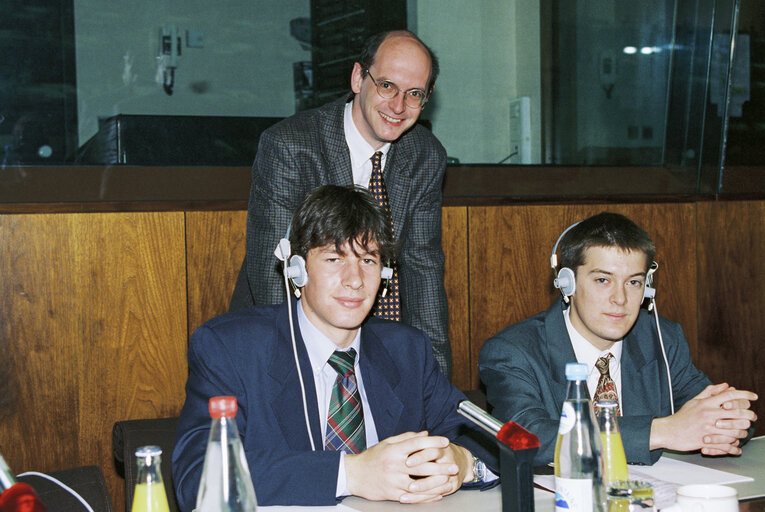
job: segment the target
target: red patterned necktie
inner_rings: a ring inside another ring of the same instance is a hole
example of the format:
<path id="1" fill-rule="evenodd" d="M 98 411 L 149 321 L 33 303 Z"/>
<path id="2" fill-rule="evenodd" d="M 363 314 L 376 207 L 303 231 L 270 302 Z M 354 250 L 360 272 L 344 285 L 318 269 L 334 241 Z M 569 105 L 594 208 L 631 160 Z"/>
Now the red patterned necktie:
<path id="1" fill-rule="evenodd" d="M 324 446 L 326 450 L 344 451 L 346 453 L 361 453 L 366 447 L 365 427 L 363 417 L 363 410 L 354 369 L 356 352 L 353 348 L 346 352 L 340 351 L 334 351 L 328 362 L 338 374 L 330 399 Z"/>
<path id="2" fill-rule="evenodd" d="M 401 320 L 399 280 L 397 262 L 395 260 L 388 262 L 383 262 L 386 266 L 390 266 L 393 270 L 393 276 L 387 284 L 385 288 L 389 288 L 388 292 L 384 297 L 382 292 L 378 294 L 374 315 L 380 318 L 397 321 Z M 377 201 L 378 204 L 384 211 L 391 237 L 395 239 L 395 233 L 389 201 L 385 184 L 383 178 L 381 162 L 382 156 L 382 152 L 377 151 L 371 158 L 372 164 L 372 172 L 369 183 L 369 190 Z"/>
<path id="3" fill-rule="evenodd" d="M 621 415 L 619 403 L 619 399 L 615 383 L 611 377 L 609 370 L 609 361 L 613 356 L 610 352 L 606 355 L 601 357 L 596 361 L 595 366 L 600 373 L 600 376 L 597 385 L 594 398 L 596 409 L 598 401 L 613 401 L 617 403 L 615 412 L 617 416 Z"/>

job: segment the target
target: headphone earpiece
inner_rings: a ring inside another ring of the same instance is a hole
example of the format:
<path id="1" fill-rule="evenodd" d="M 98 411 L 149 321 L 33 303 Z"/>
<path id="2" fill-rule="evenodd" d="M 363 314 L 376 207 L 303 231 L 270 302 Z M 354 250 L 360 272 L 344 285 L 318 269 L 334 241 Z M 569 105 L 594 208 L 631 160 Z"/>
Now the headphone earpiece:
<path id="1" fill-rule="evenodd" d="M 566 233 L 581 222 L 581 220 L 567 227 L 559 236 L 554 245 L 550 259 L 550 264 L 555 277 L 553 283 L 554 287 L 560 290 L 563 296 L 564 302 L 568 303 L 570 296 L 574 293 L 576 288 L 575 275 L 573 271 L 568 267 L 564 267 L 559 271 L 556 270 L 557 266 L 557 248 Z"/>
<path id="2" fill-rule="evenodd" d="M 279 260 L 283 262 L 288 260 L 291 252 L 291 247 L 288 238 L 282 238 L 275 249 L 274 254 Z"/>
<path id="3" fill-rule="evenodd" d="M 301 288 L 308 284 L 308 273 L 305 268 L 305 261 L 302 256 L 294 255 L 296 256 L 291 256 L 289 264 L 284 270 L 284 274 L 289 277 L 293 284 L 299 288 Z"/>
<path id="4" fill-rule="evenodd" d="M 294 255 L 289 258 L 289 265 L 285 267 L 285 274 L 297 288 L 301 288 L 308 283 L 308 275 L 306 269 L 304 258 L 298 255 Z"/>
<path id="5" fill-rule="evenodd" d="M 653 301 L 656 294 L 656 290 L 653 286 L 653 276 L 654 272 L 658 269 L 658 265 L 654 260 L 651 264 L 646 274 L 645 287 L 644 285 L 643 301 L 650 300 L 651 302 L 648 307 L 649 311 L 653 308 Z"/>
<path id="6" fill-rule="evenodd" d="M 305 259 L 297 255 L 291 256 L 291 247 L 288 237 L 281 238 L 273 254 L 283 263 L 283 273 L 292 283 L 296 287 L 295 294 L 299 299 L 300 295 L 299 288 L 305 286 L 308 281 L 308 275 L 305 266 Z M 290 233 L 288 228 L 287 236 Z"/>
<path id="7" fill-rule="evenodd" d="M 557 276 L 554 280 L 553 284 L 555 288 L 560 290 L 565 299 L 566 299 L 575 293 L 576 288 L 575 273 L 569 268 L 564 266 L 557 274 Z"/>
<path id="8" fill-rule="evenodd" d="M 385 280 L 385 286 L 383 289 L 381 296 L 385 297 L 387 294 L 389 283 L 393 276 L 393 269 L 386 265 L 381 268 L 381 279 Z"/>

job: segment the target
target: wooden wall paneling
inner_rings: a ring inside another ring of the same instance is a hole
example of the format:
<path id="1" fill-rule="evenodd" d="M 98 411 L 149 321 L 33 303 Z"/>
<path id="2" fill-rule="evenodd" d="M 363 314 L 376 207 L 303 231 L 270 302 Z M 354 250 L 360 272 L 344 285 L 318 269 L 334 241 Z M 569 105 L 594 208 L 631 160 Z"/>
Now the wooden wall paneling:
<path id="1" fill-rule="evenodd" d="M 0 275 L 3 293 L 0 309 L 0 338 L 3 372 L 0 382 L 3 405 L 0 409 L 0 449 L 13 472 L 59 468 L 80 457 L 77 441 L 81 418 L 79 414 L 80 388 L 79 377 L 83 369 L 82 358 L 81 323 L 74 313 L 78 301 L 83 295 L 78 289 L 79 275 L 71 270 L 75 253 L 73 232 L 75 226 L 74 217 L 9 215 L 0 217 Z"/>
<path id="2" fill-rule="evenodd" d="M 469 317 L 468 284 L 468 252 L 467 207 L 444 207 L 442 211 L 442 245 L 445 257 L 444 281 L 448 300 L 449 318 L 449 337 L 452 350 L 453 368 L 451 382 L 460 389 L 467 390 L 473 388 L 470 372 Z"/>
<path id="3" fill-rule="evenodd" d="M 95 463 L 104 471 L 112 498 L 118 510 L 124 502 L 123 483 L 112 468 L 111 433 L 114 420 L 179 414 L 186 375 L 186 327 L 183 213 L 114 213 L 110 214 L 0 215 L 0 271 L 4 290 L 0 312 L 0 347 L 10 363 L 0 383 L 9 388 L 1 393 L 5 401 L 0 422 L 0 449 L 14 471 L 38 470 L 47 471 Z"/>
<path id="4" fill-rule="evenodd" d="M 656 288 L 656 307 L 661 316 L 681 324 L 690 347 L 691 355 L 695 357 L 697 350 L 698 327 L 697 318 L 697 301 L 698 295 L 696 279 L 697 271 L 696 246 L 696 203 L 657 203 L 655 204 L 639 204 L 617 205 L 607 209 L 626 215 L 648 232 L 657 247 L 656 260 L 660 266 L 654 275 L 654 284 Z"/>
<path id="5" fill-rule="evenodd" d="M 553 246 L 564 229 L 573 223 L 602 211 L 614 211 L 628 216 L 649 232 L 659 249 L 657 258 L 661 266 L 656 280 L 660 290 L 656 295 L 661 314 L 684 325 L 692 347 L 696 339 L 695 300 L 695 212 L 693 203 L 672 203 L 667 204 L 552 205 L 488 207 L 470 207 L 468 214 L 470 265 L 470 301 L 471 377 L 474 387 L 479 385 L 477 365 L 480 348 L 485 340 L 506 326 L 545 310 L 559 294 L 552 286 L 553 276 L 549 261 Z"/>
<path id="6" fill-rule="evenodd" d="M 246 211 L 199 211 L 186 213 L 186 223 L 188 307 L 188 332 L 190 337 L 192 331 L 209 319 L 227 311 L 236 280 L 245 255 L 246 243 Z"/>
<path id="7" fill-rule="evenodd" d="M 0 215 L 0 280 L 0 377 L 0 449 L 14 471 L 53 470 L 81 464 L 98 464 L 104 471 L 117 510 L 124 504 L 123 481 L 113 472 L 110 440 L 114 420 L 177 415 L 185 395 L 187 333 L 208 318 L 225 311 L 243 257 L 246 211 Z M 477 356 L 483 341 L 507 325 L 545 309 L 556 295 L 548 260 L 555 239 L 568 224 L 605 209 L 626 214 L 647 230 L 658 246 L 657 298 L 660 314 L 683 324 L 698 366 L 714 380 L 728 379 L 736 385 L 760 392 L 763 388 L 761 340 L 765 319 L 759 293 L 765 285 L 759 255 L 765 253 L 765 201 L 742 202 L 581 205 L 559 206 L 446 207 L 443 212 L 443 245 L 446 258 L 445 279 L 450 311 L 450 330 L 455 362 L 454 383 L 464 389 L 478 387 Z M 755 404 L 759 415 L 765 417 L 760 403 Z"/>
<path id="8" fill-rule="evenodd" d="M 756 425 L 757 435 L 765 434 L 765 374 L 762 370 L 765 365 L 765 351 L 763 345 L 765 326 L 765 308 L 762 297 L 765 286 L 765 273 L 762 262 L 765 251 L 765 201 L 746 202 L 721 202 L 699 203 L 698 210 L 699 353 L 697 359 L 700 367 L 707 373 L 713 382 L 727 382 L 734 386 L 756 392 L 761 398 L 752 405 L 760 420 Z"/>
<path id="9" fill-rule="evenodd" d="M 509 324 L 517 322 L 547 308 L 551 300 L 551 272 L 548 261 L 552 246 L 563 222 L 559 222 L 554 213 L 555 207 L 535 206 L 511 206 L 507 207 L 469 207 L 470 295 L 471 379 L 474 387 L 479 386 L 478 365 L 478 355 L 483 342 Z"/>

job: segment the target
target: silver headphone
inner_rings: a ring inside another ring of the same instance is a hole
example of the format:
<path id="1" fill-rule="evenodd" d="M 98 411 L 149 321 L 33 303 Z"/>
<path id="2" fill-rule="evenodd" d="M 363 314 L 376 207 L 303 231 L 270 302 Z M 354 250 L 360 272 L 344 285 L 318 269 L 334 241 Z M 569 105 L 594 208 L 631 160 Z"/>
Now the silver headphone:
<path id="1" fill-rule="evenodd" d="M 290 225 L 284 238 L 280 239 L 274 251 L 274 255 L 283 263 L 283 272 L 285 288 L 289 296 L 289 282 L 293 286 L 296 297 L 300 298 L 300 289 L 308 283 L 308 275 L 304 258 L 298 255 L 291 255 L 291 245 L 289 241 Z M 291 341 L 294 359 L 300 385 L 305 423 L 312 451 L 316 451 L 316 443 L 314 439 L 310 423 L 304 381 L 299 361 L 292 313 L 291 300 L 286 301 L 288 313 Z M 393 274 L 392 268 L 384 265 L 381 270 L 381 278 L 386 280 L 386 286 L 383 292 L 383 297 L 387 291 L 388 284 Z"/>
<path id="2" fill-rule="evenodd" d="M 299 255 L 292 255 L 289 239 L 290 228 L 288 227 L 285 237 L 280 240 L 273 254 L 281 261 L 285 263 L 283 271 L 285 277 L 287 277 L 294 287 L 294 292 L 297 297 L 300 297 L 300 288 L 304 287 L 308 282 L 309 278 L 307 273 L 305 259 Z M 385 287 L 382 293 L 383 298 L 386 295 L 389 283 L 393 276 L 393 269 L 387 265 L 381 267 L 381 279 L 385 281 Z"/>
<path id="3" fill-rule="evenodd" d="M 642 301 L 649 300 L 648 311 L 653 311 L 659 342 L 665 366 L 667 378 L 671 413 L 675 414 L 674 399 L 674 394 L 672 386 L 672 379 L 661 330 L 655 299 L 656 291 L 653 285 L 653 274 L 658 269 L 658 265 L 654 260 L 650 265 L 647 271 Z M 566 303 L 569 303 L 569 297 L 574 294 L 576 289 L 575 274 L 570 268 L 566 267 L 557 270 L 557 247 L 567 232 L 582 221 L 579 221 L 566 228 L 557 239 L 552 251 L 550 262 L 555 277 L 553 284 L 555 288 L 560 290 Z"/>
<path id="4" fill-rule="evenodd" d="M 553 270 L 554 276 L 553 286 L 561 291 L 564 301 L 568 303 L 569 297 L 575 293 L 576 289 L 575 272 L 566 266 L 557 271 L 557 249 L 559 244 L 566 233 L 582 221 L 579 221 L 566 228 L 561 234 L 556 241 L 551 254 L 550 263 Z M 647 299 L 652 301 L 655 297 L 656 290 L 653 286 L 653 273 L 658 269 L 658 265 L 655 261 L 651 263 L 646 274 L 646 278 L 642 300 L 641 302 Z M 652 310 L 653 302 L 649 306 L 649 310 Z"/>

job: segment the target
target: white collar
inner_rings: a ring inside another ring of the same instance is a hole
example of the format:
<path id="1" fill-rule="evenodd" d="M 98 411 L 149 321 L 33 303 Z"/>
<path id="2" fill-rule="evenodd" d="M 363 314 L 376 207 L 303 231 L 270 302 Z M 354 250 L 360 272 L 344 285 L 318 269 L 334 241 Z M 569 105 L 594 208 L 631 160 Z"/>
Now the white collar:
<path id="1" fill-rule="evenodd" d="M 609 372 L 612 373 L 619 367 L 623 348 L 623 340 L 616 341 L 610 349 L 602 351 L 595 347 L 578 332 L 571 322 L 570 317 L 570 307 L 563 311 L 566 328 L 574 351 L 578 362 L 587 364 L 588 375 L 595 371 L 595 362 L 601 357 L 609 353 L 614 356 L 609 362 Z"/>
<path id="2" fill-rule="evenodd" d="M 300 331 L 308 354 L 312 369 L 315 375 L 323 370 L 333 352 L 336 350 L 346 351 L 353 347 L 359 355 L 360 353 L 360 328 L 357 330 L 356 335 L 351 345 L 345 349 L 341 349 L 333 342 L 316 328 L 307 317 L 303 308 L 302 299 L 298 301 L 298 320 Z M 356 365 L 358 365 L 359 357 L 356 357 Z"/>
<path id="3" fill-rule="evenodd" d="M 344 130 L 346 142 L 350 153 L 352 168 L 359 168 L 370 160 L 376 151 L 381 151 L 383 154 L 383 165 L 391 144 L 387 143 L 378 150 L 375 150 L 363 137 L 354 123 L 352 115 L 352 107 L 355 99 L 345 104 L 344 115 Z"/>

